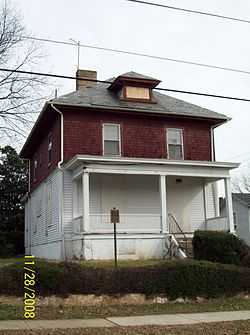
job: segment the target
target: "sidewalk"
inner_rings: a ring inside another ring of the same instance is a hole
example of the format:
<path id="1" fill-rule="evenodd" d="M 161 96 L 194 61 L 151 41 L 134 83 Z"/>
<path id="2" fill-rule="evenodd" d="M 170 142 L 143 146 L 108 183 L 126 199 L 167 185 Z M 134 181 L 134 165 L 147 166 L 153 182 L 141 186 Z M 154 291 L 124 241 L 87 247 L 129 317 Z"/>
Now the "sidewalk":
<path id="1" fill-rule="evenodd" d="M 0 321 L 0 330 L 31 329 L 74 328 L 101 327 L 131 326 L 155 325 L 157 326 L 172 325 L 187 325 L 201 323 L 229 321 L 244 320 L 250 319 L 250 310 L 246 311 L 218 312 L 179 314 L 171 314 L 135 316 L 123 317 L 109 317 L 105 319 L 80 319 L 58 320 L 18 320 Z"/>

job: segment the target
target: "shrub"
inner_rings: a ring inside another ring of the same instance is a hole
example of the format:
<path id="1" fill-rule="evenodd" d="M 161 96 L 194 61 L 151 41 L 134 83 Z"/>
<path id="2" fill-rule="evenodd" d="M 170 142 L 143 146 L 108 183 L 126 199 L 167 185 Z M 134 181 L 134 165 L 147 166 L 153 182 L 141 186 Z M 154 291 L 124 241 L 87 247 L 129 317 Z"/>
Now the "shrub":
<path id="1" fill-rule="evenodd" d="M 230 233 L 210 231 L 196 231 L 194 235 L 193 242 L 193 246 L 194 258 L 198 260 L 208 260 L 208 261 L 239 265 L 242 263 L 242 259 L 249 253 L 250 249 L 243 241 L 236 236 Z"/>
<path id="2" fill-rule="evenodd" d="M 8 257 L 17 255 L 22 254 L 24 254 L 24 232 L 22 231 L 14 231 L 12 232 L 0 231 L 0 257 Z"/>
<path id="3" fill-rule="evenodd" d="M 243 292 L 250 292 L 250 269 L 229 265 L 203 261 L 186 260 L 182 261 L 167 261 L 157 266 L 139 267 L 122 267 L 117 269 L 111 268 L 96 268 L 88 267 L 73 263 L 62 263 L 38 262 L 36 267 L 37 277 L 36 289 L 37 295 L 45 296 L 50 295 L 59 295 L 63 296 L 71 294 L 115 294 L 142 293 L 147 295 L 160 294 L 164 294 L 173 299 L 180 296 L 185 297 L 191 297 L 200 296 L 209 297 L 228 296 Z M 19 296 L 23 295 L 23 264 L 17 264 L 0 268 L 0 294 L 6 294 Z"/>
<path id="4" fill-rule="evenodd" d="M 241 261 L 241 265 L 246 267 L 250 267 L 250 251 L 249 253 L 245 254 L 242 259 Z"/>

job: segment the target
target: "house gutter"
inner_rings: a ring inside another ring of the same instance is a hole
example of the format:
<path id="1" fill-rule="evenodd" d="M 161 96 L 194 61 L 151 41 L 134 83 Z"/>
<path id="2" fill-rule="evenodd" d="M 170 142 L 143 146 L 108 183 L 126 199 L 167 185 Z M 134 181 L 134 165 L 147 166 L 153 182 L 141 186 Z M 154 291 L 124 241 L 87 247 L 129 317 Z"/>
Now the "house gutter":
<path id="1" fill-rule="evenodd" d="M 64 122 L 63 113 L 51 103 L 51 107 L 60 115 L 61 135 L 61 158 L 59 162 L 58 163 L 58 168 L 61 172 L 62 179 L 61 182 L 61 188 L 59 196 L 60 196 L 60 224 L 61 222 L 60 229 L 62 245 L 61 250 L 62 259 L 65 260 L 66 256 L 65 247 L 65 238 L 64 234 L 63 217 L 63 207 L 64 209 L 63 202 L 63 194 L 64 194 L 63 190 L 64 180 L 64 176 L 63 171 L 62 164 L 64 160 Z"/>

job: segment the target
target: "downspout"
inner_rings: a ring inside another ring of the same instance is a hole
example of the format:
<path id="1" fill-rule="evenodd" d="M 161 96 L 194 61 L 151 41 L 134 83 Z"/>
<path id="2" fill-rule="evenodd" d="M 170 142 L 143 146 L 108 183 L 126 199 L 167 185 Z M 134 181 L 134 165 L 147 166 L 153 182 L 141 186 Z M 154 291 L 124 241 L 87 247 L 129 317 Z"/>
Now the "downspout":
<path id="1" fill-rule="evenodd" d="M 51 107 L 60 115 L 61 135 L 61 157 L 59 162 L 58 163 L 58 169 L 61 171 L 62 175 L 62 181 L 61 186 L 62 184 L 62 190 L 60 190 L 60 212 L 61 224 L 60 228 L 61 234 L 62 248 L 61 250 L 62 258 L 64 261 L 66 257 L 65 246 L 65 238 L 64 234 L 63 217 L 63 189 L 64 185 L 63 180 L 64 182 L 63 175 L 63 170 L 62 166 L 61 166 L 64 160 L 64 124 L 63 113 L 51 103 Z"/>

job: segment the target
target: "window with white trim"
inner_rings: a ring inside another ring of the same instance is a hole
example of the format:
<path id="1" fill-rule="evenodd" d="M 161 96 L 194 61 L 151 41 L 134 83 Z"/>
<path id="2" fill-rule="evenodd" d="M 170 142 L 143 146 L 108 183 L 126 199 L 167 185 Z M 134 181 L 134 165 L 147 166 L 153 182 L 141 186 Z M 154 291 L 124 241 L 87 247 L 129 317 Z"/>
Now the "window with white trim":
<path id="1" fill-rule="evenodd" d="M 168 157 L 169 159 L 178 160 L 183 159 L 183 136 L 182 129 L 172 128 L 168 128 L 167 131 L 167 139 L 168 153 Z"/>
<path id="2" fill-rule="evenodd" d="M 36 181 L 37 177 L 37 170 L 38 164 L 37 160 L 34 160 L 34 165 L 33 176 L 33 180 Z"/>
<path id="3" fill-rule="evenodd" d="M 104 155 L 113 156 L 119 156 L 120 154 L 120 146 L 121 148 L 120 141 L 120 125 L 118 124 L 103 124 L 103 153 Z"/>
<path id="4" fill-rule="evenodd" d="M 48 232 L 48 226 L 49 228 L 52 224 L 52 182 L 50 179 L 46 184 L 46 229 L 45 233 L 47 236 Z"/>
<path id="5" fill-rule="evenodd" d="M 52 135 L 51 133 L 48 137 L 48 164 L 51 164 L 52 160 L 52 144 L 53 146 L 52 139 Z"/>

